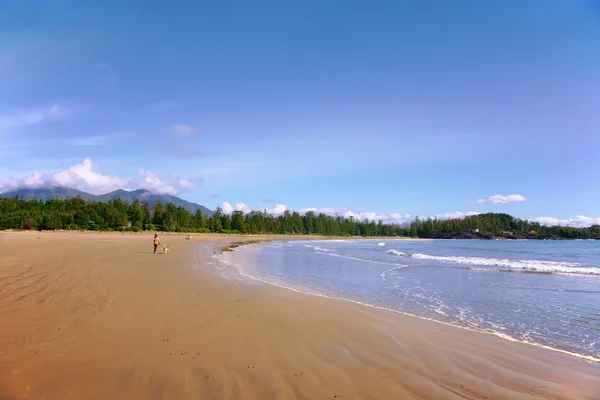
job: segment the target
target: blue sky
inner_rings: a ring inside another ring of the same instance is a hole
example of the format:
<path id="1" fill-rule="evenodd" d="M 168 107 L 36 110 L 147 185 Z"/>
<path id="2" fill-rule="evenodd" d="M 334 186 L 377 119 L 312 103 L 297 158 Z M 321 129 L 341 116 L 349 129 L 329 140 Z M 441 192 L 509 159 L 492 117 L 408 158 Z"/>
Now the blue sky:
<path id="1" fill-rule="evenodd" d="M 175 194 L 211 207 L 252 208 L 328 209 L 389 219 L 491 211 L 579 225 L 600 221 L 600 1 L 361 1 L 147 2 L 143 8 L 131 2 L 27 1 L 3 0 L 0 23 L 0 191 L 19 186 L 62 184 L 94 192 L 142 187 Z"/>

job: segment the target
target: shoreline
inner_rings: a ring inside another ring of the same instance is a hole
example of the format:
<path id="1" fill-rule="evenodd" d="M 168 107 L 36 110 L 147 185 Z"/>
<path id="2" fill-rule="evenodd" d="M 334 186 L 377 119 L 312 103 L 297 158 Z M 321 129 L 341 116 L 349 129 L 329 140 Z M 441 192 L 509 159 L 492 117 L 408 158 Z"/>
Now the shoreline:
<path id="1" fill-rule="evenodd" d="M 400 236 L 331 236 L 311 234 L 277 234 L 261 233 L 257 234 L 245 233 L 197 233 L 189 232 L 192 236 L 201 237 L 234 237 L 247 238 L 256 237 L 279 238 L 294 238 L 291 240 L 316 240 L 313 238 L 318 238 L 324 240 L 386 240 L 390 241 L 399 240 L 422 240 L 426 241 L 439 240 L 444 240 L 455 241 L 459 240 L 474 241 L 598 241 L 600 239 L 590 238 L 586 239 L 554 238 L 508 238 L 504 237 L 484 238 L 477 237 L 437 238 L 431 238 Z M 162 236 L 184 236 L 188 234 L 187 232 L 154 231 L 152 230 L 135 232 L 131 231 L 114 231 L 92 230 L 34 230 L 0 229 L 0 234 L 5 233 L 29 233 L 52 234 L 68 233 L 83 234 L 99 234 L 140 236 L 157 233 Z"/>
<path id="2" fill-rule="evenodd" d="M 262 234 L 220 233 L 205 233 L 183 232 L 157 231 L 152 230 L 135 232 L 131 231 L 114 231 L 92 230 L 28 230 L 0 229 L 0 234 L 54 234 L 71 234 L 84 235 L 88 234 L 93 235 L 109 235 L 132 236 L 137 237 L 150 235 L 156 233 L 160 236 L 185 236 L 189 233 L 193 237 L 209 237 L 246 238 L 249 240 L 256 237 L 261 238 L 287 239 L 289 238 L 301 240 L 366 240 L 464 240 L 462 239 L 443 239 L 423 238 L 399 236 L 344 236 L 308 234 L 270 234 L 266 233 Z"/>
<path id="3" fill-rule="evenodd" d="M 489 335 L 507 341 L 526 345 L 542 349 L 567 355 L 576 359 L 600 365 L 600 358 L 577 353 L 571 351 L 532 342 L 523 341 L 498 332 L 464 326 L 441 320 L 410 313 L 405 311 L 399 310 L 362 302 L 361 301 L 330 296 L 325 294 L 304 291 L 288 286 L 282 285 L 252 276 L 241 271 L 237 266 L 236 269 L 238 274 L 254 281 L 278 288 L 289 290 L 302 295 L 314 296 L 327 299 L 345 302 L 361 306 L 395 314 L 419 319 L 435 323 L 476 333 Z M 244 243 L 229 251 L 235 251 L 241 247 L 246 246 L 252 246 L 278 240 L 278 238 L 273 240 L 266 240 L 258 242 L 252 241 Z M 217 261 L 223 263 L 222 259 Z"/>
<path id="4" fill-rule="evenodd" d="M 596 399 L 600 389 L 598 365 L 558 353 L 444 325 L 396 313 L 303 294 L 270 285 L 249 285 L 229 281 L 218 275 L 211 254 L 218 247 L 236 241 L 230 237 L 200 237 L 190 240 L 165 236 L 163 241 L 172 246 L 170 254 L 151 255 L 150 236 L 123 236 L 119 234 L 92 236 L 67 233 L 41 236 L 24 234 L 0 235 L 0 306 L 4 310 L 0 325 L 0 399 L 10 400 L 24 397 L 54 399 L 75 398 L 98 399 L 154 398 L 158 399 L 211 398 L 260 399 L 265 398 L 300 399 L 327 398 L 358 399 L 414 398 L 419 399 Z M 207 253 L 197 254 L 201 244 Z"/>

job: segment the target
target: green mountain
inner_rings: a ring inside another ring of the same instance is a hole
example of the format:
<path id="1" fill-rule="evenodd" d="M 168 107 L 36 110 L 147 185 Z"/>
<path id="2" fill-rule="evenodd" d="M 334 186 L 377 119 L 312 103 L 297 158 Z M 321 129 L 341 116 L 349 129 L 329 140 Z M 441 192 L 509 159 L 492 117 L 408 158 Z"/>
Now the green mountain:
<path id="1" fill-rule="evenodd" d="M 131 203 L 137 199 L 142 202 L 147 202 L 152 208 L 159 200 L 164 204 L 170 203 L 182 207 L 194 215 L 198 209 L 206 216 L 212 216 L 214 212 L 202 205 L 184 200 L 178 197 L 164 194 L 156 194 L 144 189 L 140 189 L 132 191 L 128 191 L 120 189 L 109 193 L 99 195 L 95 195 L 78 190 L 60 187 L 51 187 L 49 188 L 21 188 L 1 193 L 0 197 L 22 197 L 26 200 L 36 200 L 45 201 L 57 198 L 63 199 L 72 198 L 79 196 L 86 201 L 93 201 L 106 202 L 113 199 L 119 198 L 124 201 Z"/>
<path id="2" fill-rule="evenodd" d="M 5 197 L 21 197 L 26 200 L 36 200 L 45 201 L 57 198 L 63 199 L 72 198 L 79 196 L 86 201 L 91 201 L 96 200 L 96 196 L 76 189 L 65 188 L 61 187 L 51 187 L 47 188 L 21 188 L 0 193 L 0 196 Z"/>

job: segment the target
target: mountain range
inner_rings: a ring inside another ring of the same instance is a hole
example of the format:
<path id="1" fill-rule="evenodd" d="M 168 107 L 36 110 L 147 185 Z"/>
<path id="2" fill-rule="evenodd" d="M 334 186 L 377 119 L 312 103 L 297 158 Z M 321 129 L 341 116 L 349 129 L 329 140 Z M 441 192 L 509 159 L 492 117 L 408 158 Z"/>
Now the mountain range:
<path id="1" fill-rule="evenodd" d="M 27 200 L 33 199 L 43 201 L 50 200 L 56 198 L 73 198 L 78 196 L 87 201 L 93 201 L 106 202 L 110 200 L 118 198 L 129 203 L 137 199 L 142 202 L 147 202 L 152 208 L 159 200 L 164 204 L 171 203 L 184 208 L 193 214 L 199 209 L 205 216 L 212 216 L 215 212 L 202 205 L 184 200 L 178 197 L 164 194 L 159 194 L 153 193 L 145 189 L 140 189 L 132 191 L 128 191 L 120 189 L 105 194 L 95 195 L 75 189 L 54 186 L 47 188 L 20 188 L 0 193 L 0 197 L 21 197 Z"/>

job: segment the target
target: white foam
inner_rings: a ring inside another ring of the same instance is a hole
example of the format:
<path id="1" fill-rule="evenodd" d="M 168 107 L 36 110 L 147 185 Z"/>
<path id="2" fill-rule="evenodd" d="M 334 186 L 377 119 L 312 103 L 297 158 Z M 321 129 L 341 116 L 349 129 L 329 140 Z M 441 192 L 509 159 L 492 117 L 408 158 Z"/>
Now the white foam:
<path id="1" fill-rule="evenodd" d="M 464 265 L 470 265 L 494 267 L 513 269 L 517 271 L 525 271 L 544 272 L 576 276 L 600 276 L 600 267 L 586 267 L 579 263 L 569 262 L 562 262 L 539 260 L 517 260 L 477 257 L 451 256 L 438 256 L 416 253 L 411 255 L 406 253 L 400 252 L 392 249 L 387 251 L 386 253 L 409 257 L 417 259 L 433 260 Z"/>
<path id="2" fill-rule="evenodd" d="M 401 288 L 401 284 L 398 282 L 394 282 L 394 277 L 397 277 L 393 274 L 397 271 L 408 267 L 408 265 L 400 265 L 385 271 L 380 274 L 380 276 L 382 279 L 382 284 L 385 289 L 394 289 Z"/>
<path id="3" fill-rule="evenodd" d="M 600 275 L 600 268 L 596 267 L 583 267 L 582 264 L 569 262 L 561 262 L 538 260 L 514 260 L 490 258 L 474 257 L 444 256 L 434 256 L 416 253 L 412 255 L 413 258 L 424 259 L 429 259 L 468 265 L 473 265 L 503 267 L 517 270 L 560 273 L 586 275 Z"/>
<path id="4" fill-rule="evenodd" d="M 392 249 L 391 249 L 387 251 L 386 250 L 386 254 L 394 254 L 400 256 L 410 256 L 409 254 Z"/>
<path id="5" fill-rule="evenodd" d="M 382 242 L 378 243 L 379 248 L 380 247 L 382 247 L 386 246 L 386 242 Z"/>
<path id="6" fill-rule="evenodd" d="M 365 262 L 370 263 L 388 265 L 395 265 L 397 266 L 398 264 L 391 262 L 381 261 L 369 259 L 358 257 L 346 255 L 330 252 L 323 252 L 319 254 L 325 254 L 330 256 L 337 257 Z"/>
<path id="7" fill-rule="evenodd" d="M 396 271 L 408 267 L 405 265 L 400 265 L 385 271 L 380 274 L 380 275 L 384 281 L 384 284 L 387 283 L 388 276 L 392 274 L 392 273 Z"/>
<path id="8" fill-rule="evenodd" d="M 325 248 L 323 248 L 316 246 L 318 247 L 314 247 L 315 251 L 326 252 L 332 252 L 333 250 Z"/>

